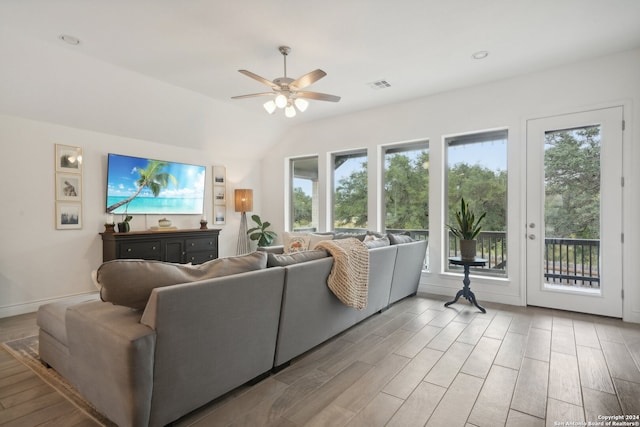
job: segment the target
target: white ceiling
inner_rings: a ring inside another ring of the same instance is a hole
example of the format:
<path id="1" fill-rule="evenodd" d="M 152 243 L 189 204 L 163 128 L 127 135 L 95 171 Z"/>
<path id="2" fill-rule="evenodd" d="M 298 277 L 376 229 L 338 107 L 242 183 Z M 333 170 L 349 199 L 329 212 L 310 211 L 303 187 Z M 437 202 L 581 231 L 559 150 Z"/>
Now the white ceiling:
<path id="1" fill-rule="evenodd" d="M 0 24 L 8 35 L 56 42 L 70 50 L 251 111 L 259 110 L 265 98 L 230 100 L 231 96 L 267 91 L 267 87 L 239 73 L 237 69 L 247 69 L 270 80 L 283 75 L 282 57 L 276 48 L 281 45 L 291 46 L 292 51 L 288 59 L 288 76 L 295 78 L 319 67 L 329 74 L 307 89 L 342 96 L 338 104 L 313 100 L 306 113 L 298 115 L 291 124 L 364 109 L 518 75 L 640 46 L 640 0 L 374 0 L 41 0 L 1 0 L 0 5 Z M 82 41 L 78 46 L 67 45 L 56 39 L 61 34 L 73 35 Z M 380 79 L 388 81 L 392 87 L 374 91 L 367 84 Z M 471 54 L 480 50 L 489 51 L 485 60 L 473 60 Z"/>

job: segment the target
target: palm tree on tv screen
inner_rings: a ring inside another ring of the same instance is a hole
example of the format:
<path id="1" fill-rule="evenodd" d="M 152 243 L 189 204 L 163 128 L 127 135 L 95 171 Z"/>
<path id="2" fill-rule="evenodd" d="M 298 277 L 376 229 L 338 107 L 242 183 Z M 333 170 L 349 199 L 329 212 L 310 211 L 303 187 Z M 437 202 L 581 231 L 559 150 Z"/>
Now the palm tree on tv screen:
<path id="1" fill-rule="evenodd" d="M 120 201 L 108 207 L 106 212 L 112 212 L 121 206 L 129 203 L 138 196 L 145 187 L 149 189 L 156 198 L 163 189 L 167 188 L 170 182 L 171 182 L 177 185 L 177 179 L 172 175 L 166 172 L 163 172 L 163 169 L 168 166 L 167 162 L 155 160 L 149 160 L 145 169 L 136 169 L 140 177 L 135 183 L 138 187 L 135 193 L 127 199 Z"/>

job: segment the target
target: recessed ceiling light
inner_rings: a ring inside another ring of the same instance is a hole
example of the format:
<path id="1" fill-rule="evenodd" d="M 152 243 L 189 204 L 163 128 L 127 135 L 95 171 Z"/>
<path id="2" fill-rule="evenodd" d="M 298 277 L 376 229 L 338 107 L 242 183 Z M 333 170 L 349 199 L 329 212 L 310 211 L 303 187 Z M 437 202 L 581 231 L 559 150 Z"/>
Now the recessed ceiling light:
<path id="1" fill-rule="evenodd" d="M 472 54 L 472 58 L 478 60 L 485 59 L 489 54 L 489 52 L 487 51 L 481 50 L 483 51 L 478 51 Z"/>
<path id="2" fill-rule="evenodd" d="M 80 40 L 76 37 L 70 35 L 64 34 L 58 36 L 59 39 L 71 45 L 78 45 L 80 44 Z"/>

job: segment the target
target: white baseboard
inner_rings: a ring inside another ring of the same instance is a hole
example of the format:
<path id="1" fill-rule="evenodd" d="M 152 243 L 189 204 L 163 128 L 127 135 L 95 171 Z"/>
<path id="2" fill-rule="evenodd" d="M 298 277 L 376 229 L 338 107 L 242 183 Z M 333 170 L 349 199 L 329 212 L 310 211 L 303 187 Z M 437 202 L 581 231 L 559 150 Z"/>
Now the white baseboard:
<path id="1" fill-rule="evenodd" d="M 8 306 L 0 307 L 0 318 L 10 317 L 19 315 L 23 314 L 32 313 L 36 312 L 41 305 L 53 302 L 61 301 L 71 297 L 74 297 L 82 295 L 87 295 L 96 294 L 98 291 L 86 292 L 69 295 L 53 298 L 40 300 Z"/>
<path id="2" fill-rule="evenodd" d="M 625 313 L 623 317 L 623 321 L 627 322 L 636 323 L 640 323 L 640 312 L 634 311 L 633 311 L 629 313 Z"/>

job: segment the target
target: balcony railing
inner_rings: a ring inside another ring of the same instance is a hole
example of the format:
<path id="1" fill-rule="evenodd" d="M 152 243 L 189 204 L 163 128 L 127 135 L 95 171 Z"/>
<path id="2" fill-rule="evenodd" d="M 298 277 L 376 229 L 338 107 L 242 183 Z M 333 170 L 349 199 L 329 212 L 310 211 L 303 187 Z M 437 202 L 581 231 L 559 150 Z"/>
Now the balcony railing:
<path id="1" fill-rule="evenodd" d="M 545 238 L 544 276 L 547 283 L 570 286 L 591 287 L 600 287 L 600 282 L 600 241 L 596 239 L 585 239 L 553 238 Z M 477 257 L 487 259 L 487 266 L 483 268 L 478 268 L 477 271 L 492 275 L 506 275 L 507 257 L 506 232 L 484 231 L 477 236 Z M 429 240 L 429 230 L 419 229 L 386 229 L 391 233 L 407 233 L 416 240 Z M 460 252 L 458 239 L 449 232 L 449 256 L 459 256 Z M 356 233 L 365 232 L 365 229 L 347 228 L 338 228 L 338 232 Z M 307 229 L 306 231 L 316 231 Z"/>
<path id="2" fill-rule="evenodd" d="M 573 239 L 545 238 L 545 271 L 544 275 L 547 283 L 575 286 L 600 287 L 600 241 L 596 239 Z"/>

